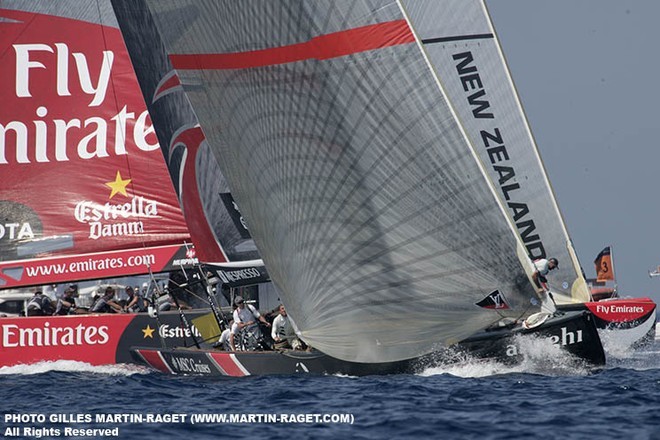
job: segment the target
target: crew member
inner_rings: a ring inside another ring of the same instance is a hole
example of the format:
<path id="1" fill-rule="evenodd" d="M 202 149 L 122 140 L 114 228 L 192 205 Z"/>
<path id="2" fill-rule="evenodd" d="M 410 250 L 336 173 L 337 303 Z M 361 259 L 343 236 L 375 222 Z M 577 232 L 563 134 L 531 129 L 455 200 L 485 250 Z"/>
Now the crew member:
<path id="1" fill-rule="evenodd" d="M 301 349 L 301 341 L 297 338 L 293 324 L 288 316 L 284 305 L 280 304 L 278 308 L 279 314 L 273 321 L 271 335 L 275 343 L 275 349 L 293 348 L 295 350 Z"/>
<path id="2" fill-rule="evenodd" d="M 245 334 L 250 334 L 254 340 L 249 342 L 259 344 L 262 339 L 262 335 L 257 320 L 261 321 L 265 325 L 270 327 L 270 323 L 262 316 L 256 308 L 251 305 L 246 305 L 243 298 L 240 296 L 236 296 L 234 303 L 237 307 L 233 314 L 233 318 L 235 325 L 230 336 L 230 344 L 233 351 L 236 349 L 234 341 L 236 336 L 237 335 L 242 332 Z"/>
<path id="3" fill-rule="evenodd" d="M 555 258 L 550 258 L 548 259 L 538 259 L 534 261 L 535 271 L 532 276 L 533 280 L 535 284 L 538 288 L 542 289 L 542 294 L 546 294 L 552 301 L 552 303 L 556 305 L 552 294 L 548 286 L 546 277 L 551 270 L 558 268 L 558 260 Z M 541 297 L 542 301 L 545 302 L 545 298 Z"/>

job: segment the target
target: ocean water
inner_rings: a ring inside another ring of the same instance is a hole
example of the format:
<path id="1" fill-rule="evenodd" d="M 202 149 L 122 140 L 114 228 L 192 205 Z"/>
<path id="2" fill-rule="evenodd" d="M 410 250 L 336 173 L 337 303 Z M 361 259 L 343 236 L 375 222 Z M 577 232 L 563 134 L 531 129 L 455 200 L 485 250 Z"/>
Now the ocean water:
<path id="1" fill-rule="evenodd" d="M 512 367 L 469 360 L 459 365 L 445 365 L 430 367 L 415 375 L 354 377 L 344 376 L 305 376 L 222 378 L 207 378 L 163 375 L 141 367 L 125 365 L 97 367 L 66 361 L 0 369 L 2 433 L 5 438 L 110 438 L 137 439 L 144 437 L 163 439 L 334 439 L 339 438 L 362 439 L 521 439 L 530 437 L 544 439 L 660 439 L 660 340 L 642 350 L 617 353 L 608 357 L 608 366 L 595 371 L 565 366 L 564 359 L 532 355 L 523 365 Z"/>

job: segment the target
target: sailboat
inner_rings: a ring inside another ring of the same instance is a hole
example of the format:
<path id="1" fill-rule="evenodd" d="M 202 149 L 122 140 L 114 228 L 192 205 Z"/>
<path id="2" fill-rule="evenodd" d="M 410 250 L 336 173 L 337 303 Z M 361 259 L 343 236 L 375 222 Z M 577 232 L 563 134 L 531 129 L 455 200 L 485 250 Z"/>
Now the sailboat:
<path id="1" fill-rule="evenodd" d="M 607 335 L 606 339 L 620 350 L 628 348 L 637 348 L 651 343 L 655 340 L 656 330 L 656 304 L 652 299 L 647 297 L 635 298 L 623 297 L 619 295 L 616 279 L 612 246 L 607 246 L 599 252 L 594 261 L 596 277 L 587 280 L 593 300 L 582 304 L 566 304 L 559 306 L 560 310 L 570 311 L 588 309 L 593 315 L 599 331 Z"/>
<path id="2" fill-rule="evenodd" d="M 166 372 L 231 374 L 228 370 L 249 374 L 272 372 L 329 371 L 398 371 L 448 345 L 459 343 L 503 318 L 515 321 L 538 312 L 530 251 L 466 131 L 417 32 L 427 17 L 443 15 L 434 4 L 423 2 L 358 2 L 350 7 L 323 3 L 137 2 L 112 1 L 162 145 L 169 146 L 166 158 L 172 156 L 178 133 L 187 132 L 185 160 L 195 159 L 196 177 L 177 176 L 180 196 L 185 193 L 186 178 L 201 187 L 200 166 L 218 165 L 210 174 L 225 179 L 267 269 L 302 336 L 318 353 L 227 353 L 190 349 L 135 349 L 138 358 Z M 571 313 L 564 317 L 580 323 L 595 364 L 605 361 L 590 313 Z M 493 291 L 508 297 L 510 307 L 496 312 L 475 305 Z M 212 209 L 207 196 L 198 192 L 205 213 Z M 562 321 L 548 316 L 538 329 Z M 157 120 L 159 111 L 165 111 L 165 130 Z M 188 223 L 200 215 L 184 209 Z M 491 331 L 491 342 L 501 335 Z M 260 29 L 249 35 L 243 29 Z M 160 91 L 167 84 L 172 92 Z M 282 370 L 273 366 L 281 360 Z"/>
<path id="3" fill-rule="evenodd" d="M 506 202 L 507 211 L 532 259 L 557 258 L 561 263 L 548 278 L 549 286 L 559 310 L 588 310 L 594 314 L 599 329 L 608 330 L 609 338 L 632 341 L 631 345 L 638 345 L 654 338 L 648 332 L 652 330 L 656 317 L 656 304 L 649 298 L 618 298 L 607 307 L 597 301 L 603 296 L 596 286 L 586 279 L 563 218 L 521 104 L 484 2 L 479 0 L 443 2 L 443 7 L 460 12 L 460 16 L 472 18 L 465 23 L 448 16 L 430 20 L 420 20 L 416 31 L 463 126 L 492 179 Z M 614 273 L 609 251 L 611 247 L 605 247 L 595 261 L 598 280 L 611 279 Z M 630 338 L 629 330 L 633 331 L 639 336 Z M 617 314 L 615 310 L 637 311 Z M 617 332 L 613 330 L 626 330 L 626 334 Z"/>
<path id="4" fill-rule="evenodd" d="M 109 3 L 3 1 L 0 7 L 0 74 L 4 80 L 0 93 L 0 213 L 0 290 L 38 289 L 42 286 L 193 268 L 196 259 L 187 224 L 182 215 L 114 14 Z M 130 347 L 134 345 L 161 346 L 162 339 L 178 345 L 192 344 L 196 329 L 182 329 L 178 313 L 163 313 L 157 319 L 146 314 L 80 314 L 64 316 L 0 317 L 0 367 L 61 359 L 85 362 L 96 365 L 131 361 Z"/>

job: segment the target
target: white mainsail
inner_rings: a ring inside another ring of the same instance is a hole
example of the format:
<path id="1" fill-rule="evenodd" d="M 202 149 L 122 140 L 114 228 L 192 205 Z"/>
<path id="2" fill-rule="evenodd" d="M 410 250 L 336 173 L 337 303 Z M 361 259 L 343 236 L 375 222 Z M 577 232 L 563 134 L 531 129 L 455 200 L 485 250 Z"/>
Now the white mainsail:
<path id="1" fill-rule="evenodd" d="M 456 118 L 398 2 L 386 1 L 333 2 L 165 1 L 148 1 L 167 49 L 214 154 L 246 218 L 263 259 L 304 339 L 319 350 L 341 359 L 362 362 L 382 362 L 413 358 L 434 350 L 437 344 L 458 342 L 498 317 L 478 307 L 474 304 L 496 289 L 503 293 L 511 303 L 510 317 L 530 312 L 529 299 L 535 295 L 529 277 L 531 265 L 482 166 Z"/>
<path id="2" fill-rule="evenodd" d="M 507 207 L 508 212 L 532 259 L 556 257 L 561 263 L 548 279 L 557 303 L 590 301 L 589 290 L 545 171 L 483 0 L 442 0 L 442 8 L 438 8 L 436 0 L 401 0 L 403 5 L 446 92 L 470 140 L 478 152 Z"/>

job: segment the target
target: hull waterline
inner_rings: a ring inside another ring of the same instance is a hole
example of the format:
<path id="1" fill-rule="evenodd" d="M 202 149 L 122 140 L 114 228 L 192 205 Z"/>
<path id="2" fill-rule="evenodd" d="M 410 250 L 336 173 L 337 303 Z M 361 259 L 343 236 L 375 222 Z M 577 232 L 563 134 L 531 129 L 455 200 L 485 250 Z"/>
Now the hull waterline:
<path id="1" fill-rule="evenodd" d="M 160 347 L 164 344 L 193 345 L 192 335 L 196 334 L 201 339 L 196 329 L 184 330 L 178 312 L 161 312 L 156 320 L 145 313 L 135 314 L 97 314 L 4 318 L 0 318 L 0 367 L 5 367 L 49 361 L 67 360 L 83 362 L 93 365 L 103 365 L 132 362 L 130 347 L 137 345 L 152 347 Z M 201 310 L 187 312 L 188 321 L 208 315 L 209 310 Z"/>
<path id="2" fill-rule="evenodd" d="M 178 374 L 212 376 L 283 375 L 302 374 L 343 374 L 359 376 L 378 374 L 415 373 L 447 359 L 441 352 L 399 362 L 383 363 L 360 363 L 343 361 L 317 351 L 307 352 L 287 350 L 277 351 L 228 352 L 214 349 L 134 347 L 131 351 L 136 362 L 147 365 L 165 374 Z M 573 312 L 550 318 L 536 329 L 524 330 L 519 326 L 514 329 L 503 329 L 480 333 L 455 346 L 477 358 L 489 358 L 505 363 L 510 363 L 521 360 L 521 356 L 509 356 L 510 348 L 518 334 L 531 335 L 557 339 L 560 346 L 573 355 L 582 363 L 597 366 L 605 363 L 605 355 L 591 314 L 587 312 Z M 575 334 L 572 343 L 562 343 L 562 338 L 567 341 L 570 333 Z"/>

